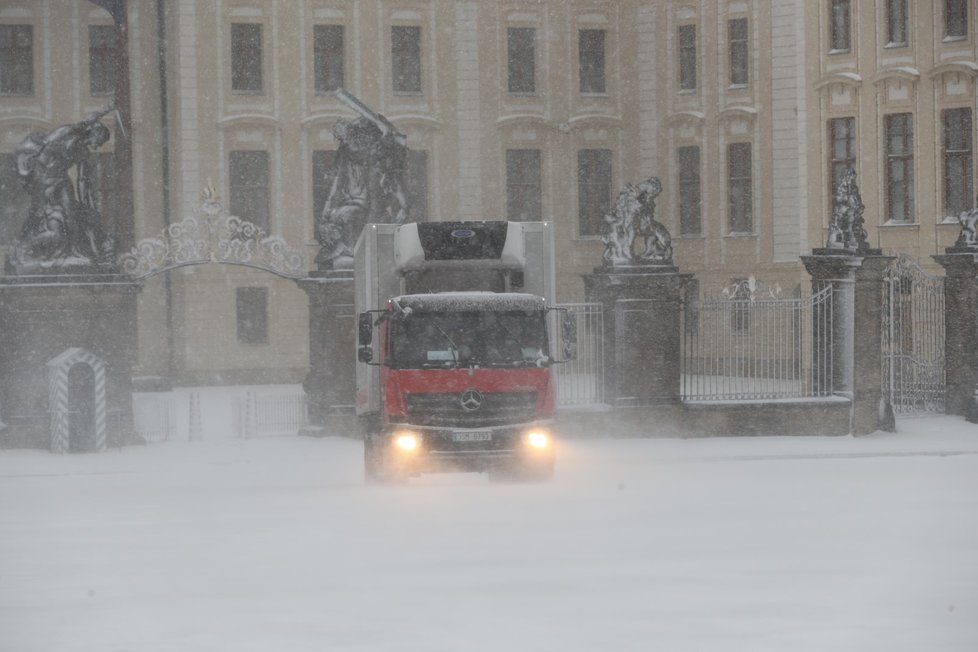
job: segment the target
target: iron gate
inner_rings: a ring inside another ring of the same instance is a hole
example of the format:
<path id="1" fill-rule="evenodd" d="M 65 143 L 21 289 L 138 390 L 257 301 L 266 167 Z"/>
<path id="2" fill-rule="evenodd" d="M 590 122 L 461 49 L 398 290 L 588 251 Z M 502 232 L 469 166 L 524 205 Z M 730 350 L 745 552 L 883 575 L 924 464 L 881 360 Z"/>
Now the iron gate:
<path id="1" fill-rule="evenodd" d="M 945 347 L 944 278 L 938 275 L 928 275 L 908 254 L 900 254 L 887 270 L 883 286 L 882 381 L 883 396 L 888 398 L 895 414 L 940 413 L 945 412 Z"/>
<path id="2" fill-rule="evenodd" d="M 554 365 L 557 406 L 562 407 L 603 404 L 604 400 L 603 365 L 603 306 L 599 303 L 569 303 L 556 306 L 562 311 L 565 310 L 572 319 L 576 333 L 576 358 L 562 364 Z M 558 321 L 552 329 L 556 341 L 553 347 L 554 352 L 559 359 L 565 357 L 563 353 L 565 344 L 562 340 Z M 555 316 L 560 319 L 558 310 Z"/>

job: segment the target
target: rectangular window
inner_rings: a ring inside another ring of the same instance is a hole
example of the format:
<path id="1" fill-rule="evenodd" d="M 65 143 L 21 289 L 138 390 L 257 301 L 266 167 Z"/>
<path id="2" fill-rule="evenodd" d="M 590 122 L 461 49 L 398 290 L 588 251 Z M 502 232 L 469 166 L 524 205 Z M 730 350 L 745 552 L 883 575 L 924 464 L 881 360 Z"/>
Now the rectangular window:
<path id="1" fill-rule="evenodd" d="M 730 233 L 752 233 L 752 147 L 750 143 L 732 143 L 727 148 L 729 227 Z"/>
<path id="2" fill-rule="evenodd" d="M 90 25 L 89 30 L 89 76 L 90 94 L 94 96 L 109 96 L 113 94 L 114 90 L 116 63 L 120 55 L 117 51 L 117 34 L 114 26 L 104 25 Z"/>
<path id="3" fill-rule="evenodd" d="M 851 0 L 831 0 L 830 29 L 830 49 L 833 51 L 849 51 L 851 47 Z"/>
<path id="4" fill-rule="evenodd" d="M 340 25 L 314 25 L 313 44 L 315 89 L 317 93 L 327 93 L 332 92 L 344 86 L 344 27 Z"/>
<path id="5" fill-rule="evenodd" d="M 751 316 L 750 290 L 748 284 L 748 279 L 742 278 L 732 279 L 735 290 L 733 295 L 732 329 L 735 333 L 745 333 L 750 330 Z"/>
<path id="6" fill-rule="evenodd" d="M 828 120 L 829 156 L 829 184 L 828 193 L 830 205 L 835 195 L 836 190 L 842 178 L 842 173 L 849 168 L 856 169 L 856 145 L 855 118 L 850 117 L 832 119 Z"/>
<path id="7" fill-rule="evenodd" d="M 269 184 L 269 157 L 267 152 L 255 150 L 236 150 L 229 153 L 230 183 L 230 214 L 246 220 L 267 231 L 269 226 L 270 203 Z"/>
<path id="8" fill-rule="evenodd" d="M 245 23 L 232 23 L 231 28 L 231 85 L 232 91 L 244 93 L 261 93 L 263 88 L 262 69 L 262 28 L 261 24 Z"/>
<path id="9" fill-rule="evenodd" d="M 542 194 L 541 151 L 536 149 L 514 149 L 506 151 L 506 197 L 507 219 L 515 221 L 542 221 Z"/>
<path id="10" fill-rule="evenodd" d="M 17 236 L 21 226 L 27 218 L 30 204 L 30 198 L 17 173 L 15 155 L 11 153 L 0 153 L 0 246 L 11 244 Z"/>
<path id="11" fill-rule="evenodd" d="M 508 93 L 535 93 L 535 28 L 507 28 L 508 87 Z"/>
<path id="12" fill-rule="evenodd" d="M 907 0 L 887 0 L 886 6 L 887 16 L 888 45 L 908 45 L 908 27 Z"/>
<path id="13" fill-rule="evenodd" d="M 422 92 L 421 45 L 421 28 L 417 26 L 395 26 L 391 28 L 392 48 L 392 69 L 393 91 L 397 93 L 405 93 L 416 94 Z"/>
<path id="14" fill-rule="evenodd" d="M 701 189 L 700 166 L 700 148 L 696 146 L 679 147 L 677 152 L 678 164 L 680 235 L 701 235 Z"/>
<path id="15" fill-rule="evenodd" d="M 587 93 L 602 94 L 606 92 L 605 61 L 605 30 L 597 29 L 580 29 L 579 34 L 579 63 L 580 93 Z"/>
<path id="16" fill-rule="evenodd" d="M 30 96 L 34 94 L 33 62 L 33 27 L 29 25 L 0 25 L 0 95 L 17 96 Z"/>
<path id="17" fill-rule="evenodd" d="M 696 54 L 696 29 L 694 25 L 685 25 L 678 28 L 679 53 L 679 89 L 688 91 L 695 90 L 697 85 Z"/>
<path id="18" fill-rule="evenodd" d="M 749 83 L 749 39 L 748 22 L 746 18 L 739 18 L 728 21 L 728 30 L 730 61 L 730 85 L 744 86 Z"/>
<path id="19" fill-rule="evenodd" d="M 885 115 L 886 147 L 886 169 L 887 217 L 888 221 L 911 223 L 915 221 L 914 201 L 913 154 L 913 134 L 912 113 Z"/>
<path id="20" fill-rule="evenodd" d="M 611 206 L 612 180 L 612 151 L 608 149 L 584 149 L 578 151 L 577 162 L 578 210 L 578 231 L 580 236 L 598 236 L 603 234 L 604 218 Z"/>
<path id="21" fill-rule="evenodd" d="M 313 207 L 314 225 L 318 225 L 318 220 L 322 213 L 329 195 L 333 180 L 333 172 L 332 168 L 336 150 L 316 150 L 312 152 Z M 316 236 L 318 240 L 319 235 L 317 230 Z"/>
<path id="22" fill-rule="evenodd" d="M 967 8 L 967 0 L 945 0 L 944 7 L 944 34 L 945 38 L 963 38 L 967 36 L 967 25 L 968 21 Z"/>
<path id="23" fill-rule="evenodd" d="M 404 175 L 404 190 L 408 208 L 407 222 L 422 222 L 427 220 L 428 210 L 428 155 L 425 150 L 408 150 Z"/>
<path id="24" fill-rule="evenodd" d="M 973 194 L 973 159 L 972 114 L 970 108 L 956 108 L 942 111 L 944 171 L 944 216 L 957 218 L 961 212 L 971 210 Z"/>
<path id="25" fill-rule="evenodd" d="M 268 343 L 268 288 L 262 287 L 241 287 L 236 289 L 236 308 L 237 338 L 239 343 L 257 345 Z"/>

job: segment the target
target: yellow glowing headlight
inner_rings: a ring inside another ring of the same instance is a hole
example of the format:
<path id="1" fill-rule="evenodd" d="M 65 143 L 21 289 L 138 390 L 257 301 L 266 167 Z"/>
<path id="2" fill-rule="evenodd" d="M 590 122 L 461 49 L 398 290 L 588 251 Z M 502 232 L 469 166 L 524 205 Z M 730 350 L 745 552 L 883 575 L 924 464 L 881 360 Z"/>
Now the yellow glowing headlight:
<path id="1" fill-rule="evenodd" d="M 530 447 L 538 449 L 544 449 L 550 446 L 550 437 L 548 433 L 542 430 L 531 430 L 526 434 L 525 441 Z"/>
<path id="2" fill-rule="evenodd" d="M 419 448 L 420 444 L 420 438 L 416 433 L 408 431 L 402 431 L 404 432 L 395 433 L 394 441 L 397 448 L 403 451 L 413 451 Z"/>

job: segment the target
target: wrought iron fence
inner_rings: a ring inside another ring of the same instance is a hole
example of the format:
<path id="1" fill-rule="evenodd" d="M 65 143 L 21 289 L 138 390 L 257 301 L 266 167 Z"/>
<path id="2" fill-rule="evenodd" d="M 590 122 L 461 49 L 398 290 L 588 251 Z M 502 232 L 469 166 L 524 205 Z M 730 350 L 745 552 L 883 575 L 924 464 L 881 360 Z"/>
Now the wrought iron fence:
<path id="1" fill-rule="evenodd" d="M 773 400 L 827 396 L 833 393 L 832 326 L 832 287 L 826 287 L 810 296 L 782 297 L 780 287 L 766 288 L 750 277 L 722 291 L 720 296 L 701 299 L 687 297 L 683 314 L 682 367 L 682 399 L 688 401 L 723 400 Z"/>
<path id="2" fill-rule="evenodd" d="M 908 255 L 901 253 L 888 269 L 883 288 L 882 389 L 896 414 L 941 413 L 945 412 L 945 345 L 944 280 L 943 276 L 929 275 Z"/>
<path id="3" fill-rule="evenodd" d="M 149 394 L 133 394 L 133 407 L 134 427 L 137 434 L 146 442 L 168 441 L 175 437 L 177 430 L 177 413 L 175 397 L 171 394 L 151 393 Z"/>
<path id="4" fill-rule="evenodd" d="M 235 400 L 232 421 L 232 427 L 235 434 L 240 437 L 249 437 L 287 435 L 295 435 L 306 422 L 307 414 L 307 406 L 304 393 L 273 395 L 266 395 L 250 391 Z"/>
<path id="5" fill-rule="evenodd" d="M 563 407 L 602 404 L 604 400 L 603 365 L 603 343 L 604 339 L 603 318 L 603 306 L 598 303 L 569 303 L 557 305 L 561 310 L 554 312 L 554 323 L 551 332 L 555 334 L 553 352 L 558 359 L 567 359 L 568 347 L 574 347 L 576 355 L 574 359 L 554 366 L 557 395 L 557 406 Z M 560 324 L 565 310 L 576 334 L 576 345 L 563 340 Z"/>

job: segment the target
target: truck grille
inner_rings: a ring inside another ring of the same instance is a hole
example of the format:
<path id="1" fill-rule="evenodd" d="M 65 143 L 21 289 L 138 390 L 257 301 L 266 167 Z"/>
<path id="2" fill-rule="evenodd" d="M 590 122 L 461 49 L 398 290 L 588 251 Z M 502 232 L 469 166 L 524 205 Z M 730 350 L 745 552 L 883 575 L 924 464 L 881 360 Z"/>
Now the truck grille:
<path id="1" fill-rule="evenodd" d="M 410 421 L 418 425 L 475 427 L 503 425 L 533 418 L 536 412 L 537 392 L 512 392 L 508 393 L 485 393 L 480 407 L 469 412 L 462 407 L 460 393 L 410 393 L 405 396 Z"/>

